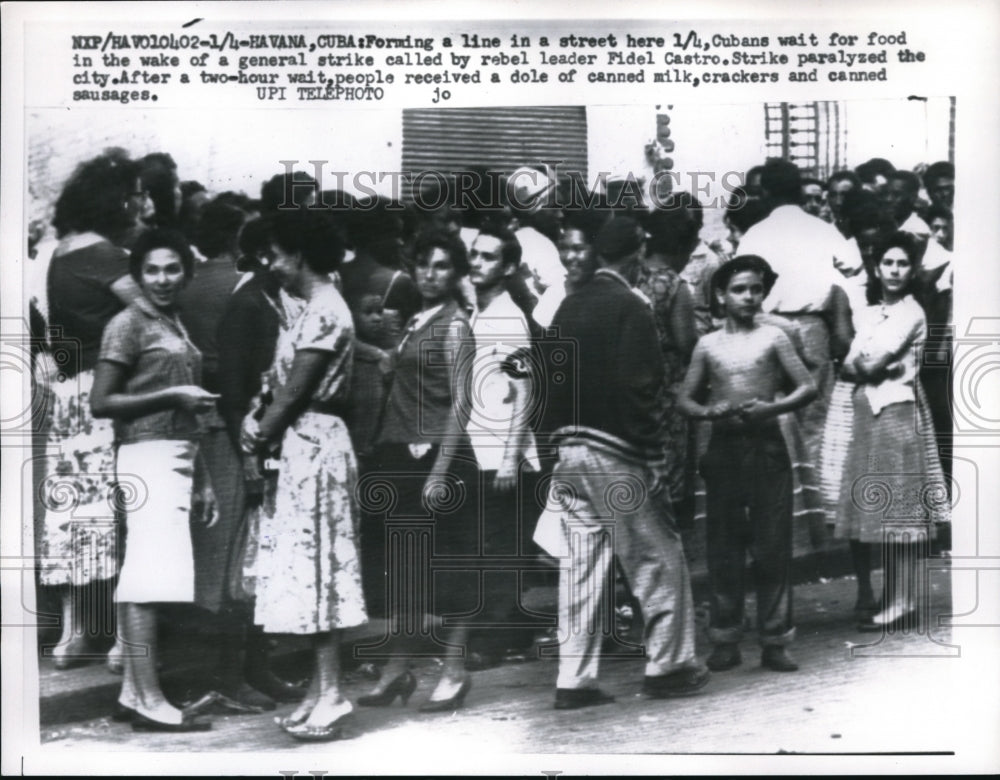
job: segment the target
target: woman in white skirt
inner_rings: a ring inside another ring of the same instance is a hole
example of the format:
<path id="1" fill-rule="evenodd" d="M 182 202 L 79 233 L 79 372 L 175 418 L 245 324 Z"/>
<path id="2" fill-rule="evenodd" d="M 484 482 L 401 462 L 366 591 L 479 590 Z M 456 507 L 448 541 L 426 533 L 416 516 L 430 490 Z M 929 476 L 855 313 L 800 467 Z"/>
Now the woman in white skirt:
<path id="1" fill-rule="evenodd" d="M 360 573 L 358 540 L 359 516 L 354 497 L 357 468 L 344 414 L 349 393 L 353 358 L 353 326 L 350 311 L 331 279 L 343 255 L 336 224 L 330 214 L 299 210 L 277 212 L 271 219 L 271 270 L 286 291 L 306 304 L 289 328 L 280 331 L 268 384 L 274 397 L 259 420 L 252 414 L 244 420 L 240 445 L 247 455 L 259 454 L 280 441 L 281 453 L 275 499 L 261 517 L 253 572 L 256 596 L 254 620 L 265 632 L 310 635 L 315 655 L 315 671 L 303 702 L 279 724 L 291 736 L 302 741 L 326 741 L 339 738 L 342 719 L 354 709 L 342 695 L 339 662 L 340 631 L 367 622 Z"/>
<path id="2" fill-rule="evenodd" d="M 849 540 L 859 587 L 856 609 L 864 619 L 859 625 L 860 630 L 880 630 L 902 626 L 915 615 L 922 590 L 921 563 L 938 523 L 948 520 L 949 500 L 936 447 L 932 422 L 917 375 L 919 351 L 927 334 L 924 311 L 915 298 L 920 251 L 912 236 L 897 232 L 882 246 L 869 270 L 868 307 L 856 315 L 857 332 L 834 390 L 824 432 L 820 468 L 828 520 L 833 523 L 835 536 Z M 882 545 L 884 569 L 883 598 L 876 604 L 869 579 L 872 544 Z"/>
<path id="3" fill-rule="evenodd" d="M 96 418 L 113 418 L 117 449 L 116 479 L 126 514 L 125 554 L 116 591 L 122 640 L 126 646 L 123 683 L 115 719 L 131 721 L 133 729 L 149 731 L 194 731 L 210 729 L 210 722 L 192 717 L 172 705 L 161 691 L 157 673 L 157 604 L 164 602 L 192 602 L 194 594 L 193 555 L 189 522 L 197 441 L 201 430 L 199 415 L 211 409 L 217 397 L 198 386 L 202 359 L 177 317 L 176 304 L 179 293 L 193 273 L 194 260 L 186 239 L 177 232 L 155 229 L 140 236 L 130 258 L 130 271 L 144 294 L 109 322 L 104 332 L 91 395 L 91 410 Z"/>

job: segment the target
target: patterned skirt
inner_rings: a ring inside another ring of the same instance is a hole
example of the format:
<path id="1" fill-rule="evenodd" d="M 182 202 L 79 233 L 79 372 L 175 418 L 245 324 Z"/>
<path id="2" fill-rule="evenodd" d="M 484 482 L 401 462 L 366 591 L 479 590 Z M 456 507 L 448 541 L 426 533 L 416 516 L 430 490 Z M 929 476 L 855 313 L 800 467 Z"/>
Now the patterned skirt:
<path id="1" fill-rule="evenodd" d="M 936 445 L 933 425 L 922 390 L 917 383 L 914 402 L 888 404 L 877 416 L 873 413 L 863 386 L 841 381 L 834 388 L 828 413 L 820 459 L 820 472 L 828 523 L 833 526 L 835 537 L 870 543 L 917 541 L 922 538 L 934 538 L 937 523 L 948 522 L 950 515 L 950 503 Z"/>
<path id="2" fill-rule="evenodd" d="M 311 634 L 360 625 L 367 621 L 360 573 L 358 512 L 354 494 L 358 471 L 347 428 L 341 419 L 331 415 L 306 412 L 284 434 L 274 505 L 260 515 L 256 553 L 251 566 L 245 573 L 252 578 L 256 599 L 254 621 L 269 633 Z"/>
<path id="3" fill-rule="evenodd" d="M 38 492 L 43 512 L 36 529 L 36 553 L 40 568 L 40 582 L 44 585 L 82 585 L 114 577 L 118 569 L 118 519 L 112 422 L 107 419 L 95 419 L 90 412 L 90 395 L 94 376 L 92 371 L 85 371 L 74 377 L 52 382 L 48 390 L 51 406 L 48 423 L 47 458 L 48 472 L 39 485 Z"/>

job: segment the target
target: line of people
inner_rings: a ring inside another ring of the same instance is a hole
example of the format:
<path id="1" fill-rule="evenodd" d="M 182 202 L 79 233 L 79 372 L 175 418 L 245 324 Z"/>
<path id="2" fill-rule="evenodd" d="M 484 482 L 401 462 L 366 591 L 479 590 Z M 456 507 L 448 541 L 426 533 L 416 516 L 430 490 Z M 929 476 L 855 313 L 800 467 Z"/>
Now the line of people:
<path id="1" fill-rule="evenodd" d="M 695 198 L 680 192 L 654 208 L 606 195 L 591 207 L 562 211 L 556 183 L 531 170 L 507 202 L 474 208 L 441 193 L 426 210 L 323 192 L 304 174 L 274 176 L 256 202 L 233 192 L 207 199 L 201 186 L 182 188 L 166 154 L 137 162 L 116 151 L 81 165 L 55 205 L 57 235 L 38 312 L 52 329 L 38 389 L 52 405 L 44 423 L 59 463 L 44 476 L 45 507 L 36 532 L 42 584 L 64 586 L 63 636 L 51 652 L 63 669 L 89 657 L 79 589 L 117 578 L 118 634 L 108 662 L 125 673 L 116 716 L 138 730 L 203 730 L 211 722 L 170 702 L 160 688 L 157 666 L 157 604 L 191 601 L 214 615 L 221 638 L 213 684 L 234 707 L 257 712 L 298 701 L 279 726 L 299 741 L 335 740 L 352 708 L 342 688 L 341 632 L 380 615 L 388 622 L 383 642 L 353 652 L 384 663 L 377 685 L 357 705 L 405 704 L 418 686 L 409 659 L 429 651 L 443 659 L 440 678 L 420 710 L 449 711 L 462 706 L 471 686 L 470 672 L 530 646 L 534 630 L 522 604 L 523 569 L 537 568 L 539 547 L 558 561 L 559 667 L 555 707 L 573 709 L 612 701 L 596 684 L 611 607 L 613 560 L 641 612 L 646 659 L 644 692 L 654 698 L 690 695 L 740 660 L 746 554 L 752 557 L 763 666 L 792 672 L 791 526 L 801 514 L 818 513 L 852 544 L 862 628 L 884 630 L 913 614 L 920 556 L 949 509 L 937 448 L 948 428 L 946 375 L 931 406 L 921 390 L 919 350 L 947 351 L 947 339 L 927 340 L 927 323 L 950 319 L 950 256 L 914 226 L 912 175 L 890 175 L 884 193 L 864 179 L 846 196 L 831 177 L 827 201 L 835 225 L 809 213 L 814 194 L 793 164 L 769 160 L 725 210 L 734 250 L 716 252 L 702 244 L 703 211 Z M 704 662 L 696 656 L 693 600 L 680 532 L 700 510 L 706 523 L 713 651 Z M 279 678 L 268 668 L 267 634 L 309 635 L 315 664 L 305 690 Z M 891 550 L 881 604 L 871 591 L 871 544 Z M 948 172 L 931 165 L 923 181 L 932 198 L 947 189 L 928 174 Z M 890 523 L 874 489 L 899 510 Z M 70 484 L 72 508 L 56 488 Z"/>

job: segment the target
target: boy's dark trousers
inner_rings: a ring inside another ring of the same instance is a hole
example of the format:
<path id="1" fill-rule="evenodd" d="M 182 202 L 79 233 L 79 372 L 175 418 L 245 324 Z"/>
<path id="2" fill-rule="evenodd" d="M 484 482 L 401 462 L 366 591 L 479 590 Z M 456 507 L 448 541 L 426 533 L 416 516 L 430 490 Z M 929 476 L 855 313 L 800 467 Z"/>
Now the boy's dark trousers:
<path id="1" fill-rule="evenodd" d="M 770 420 L 756 426 L 740 428 L 728 421 L 714 423 L 709 447 L 699 466 L 706 485 L 707 533 L 707 558 L 712 597 L 709 636 L 713 643 L 738 643 L 742 636 L 744 609 L 744 585 L 747 551 L 751 553 L 753 578 L 757 596 L 757 627 L 762 645 L 785 645 L 793 639 L 790 568 L 792 548 L 792 482 L 790 461 L 777 420 Z"/>

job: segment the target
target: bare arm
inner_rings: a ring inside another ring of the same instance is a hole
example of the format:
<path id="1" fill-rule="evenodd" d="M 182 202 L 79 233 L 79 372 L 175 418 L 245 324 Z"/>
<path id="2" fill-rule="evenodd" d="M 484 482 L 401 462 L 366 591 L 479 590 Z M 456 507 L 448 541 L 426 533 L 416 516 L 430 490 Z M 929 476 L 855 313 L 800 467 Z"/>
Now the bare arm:
<path id="1" fill-rule="evenodd" d="M 259 444 L 278 438 L 304 410 L 323 377 L 334 353 L 321 350 L 305 349 L 296 351 L 287 382 L 275 390 L 273 400 L 259 423 L 257 434 Z"/>
<path id="2" fill-rule="evenodd" d="M 510 490 L 516 486 L 517 470 L 526 448 L 528 431 L 525 417 L 530 389 L 530 380 L 522 377 L 509 377 L 511 397 L 511 416 L 502 463 L 494 482 L 494 488 L 499 491 Z"/>
<path id="3" fill-rule="evenodd" d="M 161 411 L 179 408 L 196 413 L 205 412 L 212 408 L 218 396 L 193 385 L 171 387 L 145 393 L 133 394 L 122 392 L 130 370 L 127 365 L 101 359 L 97 364 L 90 399 L 92 413 L 97 418 L 131 419 Z"/>
<path id="4" fill-rule="evenodd" d="M 452 403 L 452 413 L 447 416 L 447 425 L 444 435 L 444 446 L 440 447 L 434 464 L 425 486 L 425 494 L 431 483 L 446 474 L 451 458 L 451 449 L 448 445 L 453 445 L 462 439 L 469 418 L 471 401 L 469 397 L 474 345 L 468 325 L 464 321 L 456 320 L 450 324 L 447 335 L 445 354 L 455 355 L 455 360 L 449 364 L 449 379 L 453 394 Z"/>
<path id="5" fill-rule="evenodd" d="M 685 361 L 689 359 L 697 339 L 697 334 L 695 328 L 695 314 L 693 298 L 686 284 L 682 283 L 679 285 L 670 308 L 669 323 L 672 339 Z"/>
<path id="6" fill-rule="evenodd" d="M 832 289 L 827 321 L 830 332 L 830 342 L 831 356 L 836 360 L 842 360 L 847 354 L 854 336 L 852 323 L 850 302 L 844 290 L 839 286 L 835 285 Z"/>
<path id="7" fill-rule="evenodd" d="M 899 368 L 898 364 L 903 355 L 923 340 L 926 330 L 926 326 L 923 320 L 918 320 L 914 325 L 907 337 L 897 349 L 870 356 L 861 353 L 849 366 L 845 365 L 845 376 L 863 381 L 877 383 L 895 374 Z"/>

